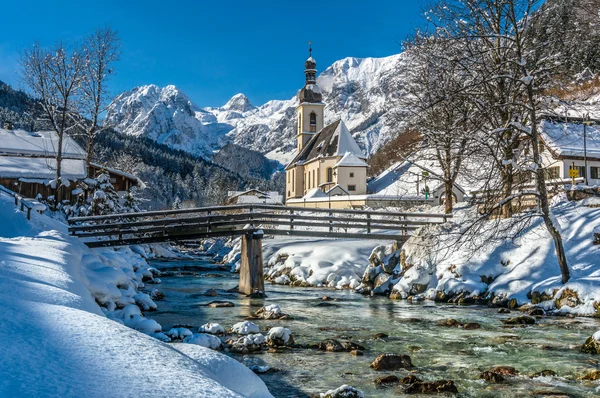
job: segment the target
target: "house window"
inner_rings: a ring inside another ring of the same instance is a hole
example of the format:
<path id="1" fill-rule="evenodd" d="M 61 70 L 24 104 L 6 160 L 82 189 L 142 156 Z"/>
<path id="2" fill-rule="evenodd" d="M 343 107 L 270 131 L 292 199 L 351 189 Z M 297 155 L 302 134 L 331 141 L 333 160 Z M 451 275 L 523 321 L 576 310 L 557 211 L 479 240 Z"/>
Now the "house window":
<path id="1" fill-rule="evenodd" d="M 560 170 L 559 166 L 554 166 L 556 167 L 550 167 L 546 169 L 546 179 L 548 180 L 559 179 L 560 177 Z"/>
<path id="2" fill-rule="evenodd" d="M 333 170 L 330 166 L 328 169 L 327 167 L 327 182 L 332 182 L 333 180 Z"/>
<path id="3" fill-rule="evenodd" d="M 600 179 L 599 174 L 600 176 L 600 167 L 590 167 L 590 175 L 591 179 Z"/>
<path id="4" fill-rule="evenodd" d="M 576 168 L 578 171 L 579 177 L 585 178 L 586 176 L 586 170 L 584 166 L 575 166 L 575 170 Z"/>
<path id="5" fill-rule="evenodd" d="M 349 175 L 350 178 L 353 178 L 354 177 L 354 173 L 352 172 L 350 172 Z"/>
<path id="6" fill-rule="evenodd" d="M 354 185 L 348 185 L 348 191 L 356 191 L 356 186 Z"/>

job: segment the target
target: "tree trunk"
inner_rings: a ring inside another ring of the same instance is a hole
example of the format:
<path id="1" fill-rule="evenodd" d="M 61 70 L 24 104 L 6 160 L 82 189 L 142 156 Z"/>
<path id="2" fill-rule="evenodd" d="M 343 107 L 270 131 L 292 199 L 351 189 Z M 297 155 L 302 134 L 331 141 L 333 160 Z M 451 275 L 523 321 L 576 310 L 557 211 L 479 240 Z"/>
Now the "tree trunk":
<path id="1" fill-rule="evenodd" d="M 445 213 L 447 214 L 451 214 L 453 210 L 453 185 L 452 181 L 446 180 L 444 184 L 445 186 Z"/>
<path id="2" fill-rule="evenodd" d="M 544 170 L 541 166 L 539 151 L 539 138 L 537 128 L 537 116 L 535 110 L 534 93 L 530 84 L 527 91 L 529 99 L 530 109 L 530 113 L 532 121 L 531 135 L 532 147 L 532 152 L 537 168 L 535 172 L 536 180 L 536 184 L 538 192 L 538 200 L 541 214 L 546 227 L 553 239 L 558 262 L 562 278 L 562 284 L 566 283 L 570 278 L 570 273 L 561 235 L 554 224 L 552 217 L 551 217 L 547 190 L 545 180 L 545 175 Z"/>

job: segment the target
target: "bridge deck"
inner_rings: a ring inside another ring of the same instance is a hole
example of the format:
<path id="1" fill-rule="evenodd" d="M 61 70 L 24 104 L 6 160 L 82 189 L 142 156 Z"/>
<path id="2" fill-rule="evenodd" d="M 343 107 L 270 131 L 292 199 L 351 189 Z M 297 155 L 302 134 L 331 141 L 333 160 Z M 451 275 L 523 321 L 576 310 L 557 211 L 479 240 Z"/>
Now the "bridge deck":
<path id="1" fill-rule="evenodd" d="M 71 218 L 69 230 L 72 235 L 85 239 L 85 243 L 90 247 L 117 246 L 123 245 L 208 238 L 213 237 L 237 236 L 260 231 L 267 235 L 330 238 L 368 239 L 405 241 L 409 237 L 411 232 L 425 225 L 444 223 L 451 215 L 440 214 L 383 212 L 355 210 L 319 209 L 264 205 L 235 205 L 176 210 L 133 213 Z"/>

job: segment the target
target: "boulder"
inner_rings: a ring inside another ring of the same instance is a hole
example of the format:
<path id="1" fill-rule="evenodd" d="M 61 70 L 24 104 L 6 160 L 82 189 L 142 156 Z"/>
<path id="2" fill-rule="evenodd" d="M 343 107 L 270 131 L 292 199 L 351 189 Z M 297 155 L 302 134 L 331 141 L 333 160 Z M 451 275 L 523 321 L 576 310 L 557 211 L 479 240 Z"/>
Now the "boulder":
<path id="1" fill-rule="evenodd" d="M 412 384 L 405 388 L 404 393 L 409 394 L 421 394 L 444 393 L 459 393 L 457 388 L 452 380 L 437 380 L 439 381 L 427 382 L 416 382 Z"/>
<path id="2" fill-rule="evenodd" d="M 319 343 L 317 346 L 318 349 L 323 351 L 332 352 L 340 352 L 345 351 L 344 347 L 342 345 L 339 341 L 332 339 L 326 339 Z"/>
<path id="3" fill-rule="evenodd" d="M 502 321 L 504 324 L 509 325 L 532 325 L 536 323 L 535 319 L 529 316 L 518 316 L 516 317 L 510 318 Z"/>
<path id="4" fill-rule="evenodd" d="M 489 371 L 483 371 L 479 376 L 480 379 L 483 379 L 489 382 L 494 383 L 499 383 L 504 381 L 505 379 L 502 375 Z"/>
<path id="5" fill-rule="evenodd" d="M 600 341 L 596 340 L 594 336 L 590 336 L 581 347 L 581 351 L 585 353 L 596 354 L 600 354 Z"/>
<path id="6" fill-rule="evenodd" d="M 579 377 L 578 376 L 578 380 L 584 380 L 591 381 L 595 381 L 600 379 L 600 370 L 594 370 L 596 369 L 589 371 L 585 374 Z"/>
<path id="7" fill-rule="evenodd" d="M 519 372 L 513 367 L 509 366 L 499 366 L 491 369 L 490 368 L 490 372 L 496 373 L 505 376 L 517 376 Z"/>
<path id="8" fill-rule="evenodd" d="M 449 318 L 450 319 L 445 319 L 438 322 L 437 324 L 438 326 L 447 327 L 462 327 L 463 325 L 462 323 L 455 319 Z"/>
<path id="9" fill-rule="evenodd" d="M 413 365 L 410 356 L 406 355 L 388 354 L 380 354 L 370 366 L 371 367 L 376 370 L 386 370 L 409 369 L 413 367 Z"/>
<path id="10" fill-rule="evenodd" d="M 531 378 L 542 377 L 546 377 L 555 376 L 557 375 L 556 372 L 555 372 L 551 370 L 543 370 L 539 372 L 536 372 L 530 375 Z"/>
<path id="11" fill-rule="evenodd" d="M 374 283 L 374 288 L 376 288 L 382 285 L 388 281 L 391 277 L 391 275 L 387 273 L 383 272 L 376 276 L 373 283 Z"/>
<path id="12" fill-rule="evenodd" d="M 377 333 L 374 337 L 377 339 L 384 339 L 390 337 L 387 334 L 383 333 Z"/>
<path id="13" fill-rule="evenodd" d="M 422 382 L 422 380 L 416 376 L 414 375 L 409 375 L 404 377 L 400 380 L 400 384 L 408 385 L 411 384 L 418 382 Z"/>
<path id="14" fill-rule="evenodd" d="M 470 322 L 463 325 L 463 329 L 468 330 L 472 330 L 481 328 L 481 325 L 478 323 L 474 322 Z"/>
<path id="15" fill-rule="evenodd" d="M 566 306 L 571 307 L 575 307 L 581 303 L 577 293 L 574 291 L 569 289 L 565 289 L 561 294 L 559 298 L 555 300 L 555 306 L 559 309 Z"/>
<path id="16" fill-rule="evenodd" d="M 355 356 L 363 356 L 364 354 L 365 353 L 361 350 L 355 349 L 356 350 L 351 350 L 350 353 Z"/>
<path id="17" fill-rule="evenodd" d="M 379 386 L 383 386 L 399 384 L 400 380 L 397 376 L 393 375 L 388 375 L 386 376 L 380 377 L 376 379 L 375 379 L 374 383 Z"/>
<path id="18" fill-rule="evenodd" d="M 214 289 L 207 289 L 203 294 L 203 296 L 214 297 L 218 296 L 218 294 L 216 290 Z"/>

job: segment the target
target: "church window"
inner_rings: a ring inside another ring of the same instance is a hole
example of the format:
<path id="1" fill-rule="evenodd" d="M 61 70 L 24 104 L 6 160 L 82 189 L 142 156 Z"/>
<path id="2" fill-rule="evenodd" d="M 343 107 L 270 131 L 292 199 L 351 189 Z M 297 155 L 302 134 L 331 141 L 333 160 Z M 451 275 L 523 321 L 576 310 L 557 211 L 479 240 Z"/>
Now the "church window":
<path id="1" fill-rule="evenodd" d="M 317 123 L 316 118 L 316 114 L 313 110 L 313 112 L 311 112 L 309 118 L 310 130 L 311 132 L 315 132 L 316 130 L 316 125 Z"/>
<path id="2" fill-rule="evenodd" d="M 315 171 L 314 169 L 312 172 L 313 188 L 316 186 Z"/>
<path id="3" fill-rule="evenodd" d="M 348 185 L 348 191 L 356 191 L 356 186 L 354 185 Z"/>
<path id="4" fill-rule="evenodd" d="M 328 169 L 327 167 L 327 182 L 333 182 L 333 170 L 330 166 Z"/>
<path id="5" fill-rule="evenodd" d="M 354 173 L 352 172 L 350 172 L 349 175 L 350 178 L 353 178 L 354 177 Z"/>

